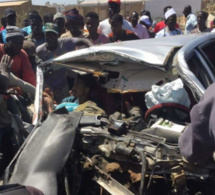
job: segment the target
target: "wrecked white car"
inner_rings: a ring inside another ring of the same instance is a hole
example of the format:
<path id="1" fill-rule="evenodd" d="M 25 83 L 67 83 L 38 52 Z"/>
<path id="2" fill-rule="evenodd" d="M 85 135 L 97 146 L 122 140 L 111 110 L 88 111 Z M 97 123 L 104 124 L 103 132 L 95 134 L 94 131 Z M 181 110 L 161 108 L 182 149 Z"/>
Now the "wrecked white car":
<path id="1" fill-rule="evenodd" d="M 212 53 L 215 46 L 215 34 L 178 36 L 155 39 L 122 42 L 92 47 L 68 53 L 41 65 L 37 71 L 37 89 L 35 105 L 34 123 L 36 126 L 6 171 L 5 184 L 17 183 L 34 186 L 42 191 L 45 195 L 82 194 L 112 194 L 116 195 L 127 194 L 195 194 L 200 193 L 211 194 L 213 187 L 213 180 L 214 168 L 190 164 L 183 160 L 178 147 L 178 138 L 185 128 L 186 123 L 189 119 L 189 107 L 175 103 L 168 104 L 168 102 L 162 103 L 155 108 L 147 109 L 145 103 L 145 93 L 151 90 L 152 85 L 163 85 L 180 77 L 194 102 L 199 100 L 208 86 L 215 81 L 215 57 Z M 43 74 L 47 72 L 53 72 L 62 68 L 66 69 L 68 74 L 75 72 L 84 72 L 91 73 L 98 77 L 104 90 L 97 93 L 100 97 L 105 92 L 105 99 L 102 106 L 106 113 L 111 114 L 111 108 L 118 106 L 116 111 L 122 115 L 125 100 L 129 95 L 131 106 L 139 106 L 142 113 L 141 117 L 145 123 L 145 127 L 137 130 L 138 122 L 128 117 L 136 117 L 135 112 L 129 116 L 118 118 L 112 121 L 102 115 L 88 115 L 82 112 L 69 112 L 64 108 L 54 111 L 41 125 L 43 114 L 42 100 L 43 84 L 44 79 Z M 169 121 L 174 114 L 174 121 Z M 112 101 L 115 97 L 118 100 Z"/>

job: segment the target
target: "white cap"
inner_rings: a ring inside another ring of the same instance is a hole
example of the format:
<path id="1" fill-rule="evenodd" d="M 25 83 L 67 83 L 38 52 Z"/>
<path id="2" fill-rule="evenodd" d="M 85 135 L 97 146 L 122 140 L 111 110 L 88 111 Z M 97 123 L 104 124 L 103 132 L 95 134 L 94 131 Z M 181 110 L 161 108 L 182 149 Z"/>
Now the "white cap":
<path id="1" fill-rule="evenodd" d="M 144 15 L 142 17 L 141 15 L 140 21 L 146 23 L 146 24 L 151 26 L 151 23 L 148 16 Z"/>
<path id="2" fill-rule="evenodd" d="M 174 9 L 172 8 L 168 10 L 167 10 L 165 14 L 165 19 L 167 20 L 170 16 L 175 15 L 176 15 L 176 13 Z"/>

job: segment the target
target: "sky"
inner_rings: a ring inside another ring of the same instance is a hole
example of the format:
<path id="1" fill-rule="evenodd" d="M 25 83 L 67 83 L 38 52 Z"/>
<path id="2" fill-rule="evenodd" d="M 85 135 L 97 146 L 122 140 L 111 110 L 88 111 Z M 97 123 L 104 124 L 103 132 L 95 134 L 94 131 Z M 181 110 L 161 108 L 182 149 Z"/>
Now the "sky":
<path id="1" fill-rule="evenodd" d="M 54 3 L 62 4 L 66 5 L 71 4 L 77 4 L 77 0 L 48 0 L 51 4 Z M 44 4 L 48 1 L 44 0 L 46 1 L 42 0 L 32 0 L 32 4 L 35 5 L 46 5 Z"/>

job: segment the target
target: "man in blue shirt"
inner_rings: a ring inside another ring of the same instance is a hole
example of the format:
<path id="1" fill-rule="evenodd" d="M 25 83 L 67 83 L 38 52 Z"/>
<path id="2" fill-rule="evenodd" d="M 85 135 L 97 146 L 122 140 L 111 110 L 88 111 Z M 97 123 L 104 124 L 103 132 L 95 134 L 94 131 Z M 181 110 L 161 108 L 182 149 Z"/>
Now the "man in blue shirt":
<path id="1" fill-rule="evenodd" d="M 184 15 L 186 18 L 185 33 L 186 34 L 190 34 L 192 30 L 194 30 L 196 28 L 197 24 L 197 19 L 195 15 L 193 14 L 192 13 L 192 9 L 190 5 L 186 5 L 188 6 L 185 6 L 184 11 L 183 10 Z"/>
<path id="2" fill-rule="evenodd" d="M 46 39 L 45 41 L 45 35 L 42 29 L 43 28 L 42 19 L 39 15 L 35 14 L 31 14 L 29 18 L 30 24 L 32 31 L 29 35 L 25 37 L 25 40 L 28 40 L 34 42 L 36 46 L 37 47 L 42 44 L 45 43 Z"/>
<path id="3" fill-rule="evenodd" d="M 28 35 L 31 34 L 32 31 L 30 23 L 29 25 L 23 28 L 22 30 L 25 31 Z M 39 15 L 39 13 L 35 10 L 30 10 L 27 15 L 28 16 L 28 20 L 30 20 L 30 16 L 33 14 Z"/>

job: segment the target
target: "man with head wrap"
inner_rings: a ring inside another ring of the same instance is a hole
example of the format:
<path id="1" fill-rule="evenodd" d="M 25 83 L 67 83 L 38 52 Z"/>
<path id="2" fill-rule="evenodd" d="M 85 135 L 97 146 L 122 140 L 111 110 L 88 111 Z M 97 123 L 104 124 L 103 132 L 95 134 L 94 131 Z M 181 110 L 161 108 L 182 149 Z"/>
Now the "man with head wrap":
<path id="1" fill-rule="evenodd" d="M 165 27 L 166 27 L 166 25 L 165 20 L 163 20 L 159 22 L 155 25 L 154 29 L 154 33 L 157 33 Z M 172 6 L 166 6 L 163 10 L 164 16 L 165 14 L 167 11 L 167 10 L 172 8 Z M 176 22 L 176 28 L 179 28 L 179 26 Z"/>
<path id="2" fill-rule="evenodd" d="M 211 29 L 206 26 L 206 22 L 208 17 L 208 13 L 204 11 L 199 11 L 197 17 L 197 28 L 196 28 L 192 31 L 190 32 L 193 33 L 198 33 L 211 32 Z"/>
<path id="3" fill-rule="evenodd" d="M 61 38 L 71 37 L 75 37 L 84 38 L 88 37 L 88 33 L 83 30 L 82 27 L 82 22 L 80 14 L 79 16 L 79 11 L 75 8 L 72 9 L 65 12 L 66 19 L 66 25 L 65 25 L 67 30 L 68 30 L 67 32 L 61 35 Z"/>
<path id="4" fill-rule="evenodd" d="M 161 30 L 156 34 L 155 38 L 162 37 L 177 35 L 180 35 L 184 33 L 180 30 L 181 29 L 176 28 L 176 20 L 177 18 L 176 13 L 173 8 L 170 8 L 166 11 L 165 16 L 165 22 L 167 26 Z"/>

